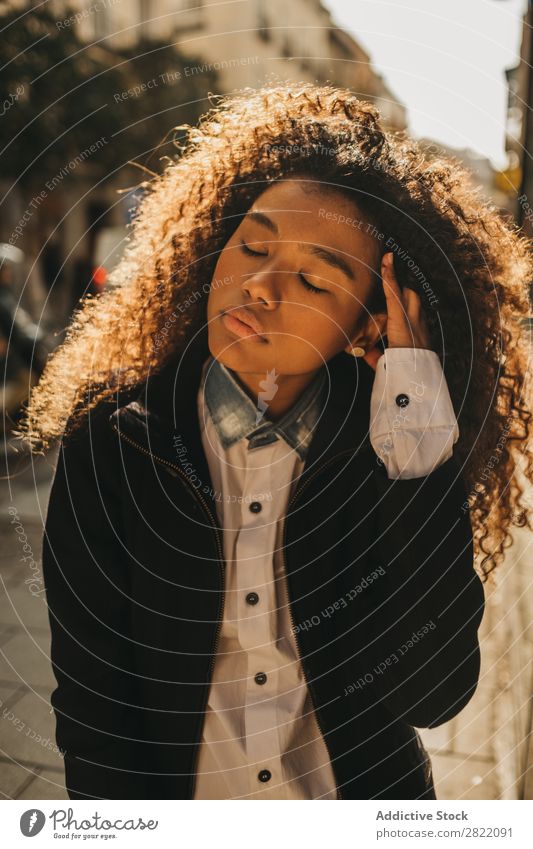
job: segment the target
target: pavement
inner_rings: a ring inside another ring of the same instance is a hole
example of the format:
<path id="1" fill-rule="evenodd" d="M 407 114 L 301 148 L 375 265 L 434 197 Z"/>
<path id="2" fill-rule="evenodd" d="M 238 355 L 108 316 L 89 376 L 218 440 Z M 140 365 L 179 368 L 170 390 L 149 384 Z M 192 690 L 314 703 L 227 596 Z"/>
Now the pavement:
<path id="1" fill-rule="evenodd" d="M 489 598 L 480 630 L 481 666 L 479 682 L 476 692 L 466 707 L 450 721 L 433 729 L 418 729 L 431 758 L 437 799 L 499 799 L 497 763 L 494 750 L 495 716 L 493 693 L 495 683 L 494 668 L 494 651 L 491 621 L 492 606 Z"/>
<path id="2" fill-rule="evenodd" d="M 64 784 L 64 765 L 55 741 L 55 718 L 51 710 L 50 695 L 56 684 L 50 662 L 50 631 L 41 570 L 42 530 L 55 457 L 55 453 L 47 458 L 30 459 L 26 456 L 15 457 L 10 454 L 4 461 L 0 499 L 0 539 L 1 547 L 0 570 L 0 799 L 68 799 Z"/>
<path id="3" fill-rule="evenodd" d="M 0 500 L 0 799 L 68 799 L 64 786 L 63 760 L 55 742 L 55 718 L 51 710 L 50 695 L 56 684 L 50 664 L 50 631 L 40 566 L 42 530 L 56 453 L 45 458 L 7 457 L 9 481 L 4 468 Z M 487 607 L 480 633 L 482 657 L 480 680 L 476 693 L 465 709 L 453 720 L 435 729 L 419 729 L 432 760 L 438 799 L 478 799 L 523 798 L 528 757 L 525 744 L 531 722 L 529 711 L 531 689 L 529 667 L 508 648 L 516 644 L 530 659 L 533 654 L 520 619 L 531 622 L 531 598 L 524 604 L 521 588 L 525 581 L 527 547 L 531 545 L 531 535 L 523 532 L 517 556 L 509 554 L 515 568 L 507 570 L 507 583 L 494 588 L 486 587 Z M 509 586 L 517 597 L 511 604 Z M 527 785 L 533 791 L 533 778 Z"/>

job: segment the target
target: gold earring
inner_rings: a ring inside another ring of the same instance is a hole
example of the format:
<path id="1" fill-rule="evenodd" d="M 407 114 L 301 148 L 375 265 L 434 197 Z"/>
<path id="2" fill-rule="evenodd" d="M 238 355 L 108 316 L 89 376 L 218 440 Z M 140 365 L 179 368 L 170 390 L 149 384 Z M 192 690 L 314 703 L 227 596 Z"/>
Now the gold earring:
<path id="1" fill-rule="evenodd" d="M 356 357 L 360 357 L 364 356 L 366 352 L 364 348 L 359 346 L 355 346 L 351 348 L 351 351 L 352 355 Z"/>

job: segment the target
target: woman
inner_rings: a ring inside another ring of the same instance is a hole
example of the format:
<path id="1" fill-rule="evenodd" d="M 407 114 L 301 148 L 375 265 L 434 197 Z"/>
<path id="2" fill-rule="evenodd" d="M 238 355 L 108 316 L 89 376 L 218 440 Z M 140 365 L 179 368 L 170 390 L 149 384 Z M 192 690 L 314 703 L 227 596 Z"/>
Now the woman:
<path id="1" fill-rule="evenodd" d="M 127 255 L 114 275 L 115 287 L 85 305 L 62 348 L 55 353 L 31 399 L 22 433 L 37 451 L 65 432 L 47 514 L 43 561 L 52 632 L 52 661 L 58 685 L 52 696 L 70 798 L 435 798 L 429 760 L 414 727 L 440 725 L 457 714 L 473 695 L 480 671 L 477 633 L 483 610 L 483 589 L 472 560 L 478 552 L 484 575 L 500 563 L 511 523 L 524 524 L 510 442 L 527 440 L 530 416 L 520 400 L 526 351 L 512 320 L 527 310 L 526 286 L 532 269 L 527 243 L 477 197 L 457 164 L 425 161 L 415 143 L 384 133 L 375 109 L 345 89 L 285 84 L 227 99 L 191 133 L 188 152 L 155 181 L 141 208 Z M 498 457 L 486 475 L 488 456 Z"/>

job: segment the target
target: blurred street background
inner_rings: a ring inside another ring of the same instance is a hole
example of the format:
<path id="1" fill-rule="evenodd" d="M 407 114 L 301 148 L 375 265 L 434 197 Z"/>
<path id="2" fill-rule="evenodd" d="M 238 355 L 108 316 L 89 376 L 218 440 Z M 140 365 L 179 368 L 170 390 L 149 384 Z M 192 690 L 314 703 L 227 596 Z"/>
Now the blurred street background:
<path id="1" fill-rule="evenodd" d="M 49 661 L 50 638 L 42 577 L 39 568 L 43 521 L 57 453 L 31 458 L 12 435 L 20 410 L 51 352 L 61 341 L 82 299 L 105 289 L 109 274 L 119 260 L 146 179 L 180 154 L 181 124 L 192 124 L 211 107 L 210 97 L 276 78 L 346 86 L 376 105 L 388 130 L 407 130 L 423 141 L 430 155 L 444 152 L 466 163 L 473 181 L 505 217 L 533 236 L 532 4 L 524 0 L 471 0 L 471 4 L 412 1 L 408 7 L 379 0 L 294 0 L 229 0 L 212 4 L 198 0 L 50 0 L 44 3 L 10 2 L 0 8 L 0 361 L 2 366 L 0 466 L 0 799 L 65 799 L 62 758 L 56 747 L 49 698 L 55 683 Z M 498 580 L 486 586 L 488 604 L 482 628 L 482 674 L 476 695 L 456 720 L 421 734 L 432 755 L 438 799 L 533 799 L 532 647 L 531 534 L 519 530 Z"/>

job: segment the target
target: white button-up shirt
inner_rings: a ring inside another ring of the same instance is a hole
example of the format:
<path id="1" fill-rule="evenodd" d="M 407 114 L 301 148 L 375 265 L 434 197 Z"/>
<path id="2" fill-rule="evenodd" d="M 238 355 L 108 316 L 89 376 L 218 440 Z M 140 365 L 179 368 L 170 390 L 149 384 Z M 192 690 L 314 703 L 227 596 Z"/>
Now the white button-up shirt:
<path id="1" fill-rule="evenodd" d="M 289 609 L 283 554 L 283 534 L 286 509 L 302 470 L 325 389 L 319 372 L 291 410 L 274 424 L 260 414 L 269 410 L 266 402 L 255 404 L 231 371 L 210 357 L 205 362 L 197 400 L 202 442 L 208 464 L 222 529 L 225 564 L 225 604 L 196 769 L 194 799 L 338 799 L 330 757 L 316 717 L 301 666 Z M 371 442 L 386 466 L 390 477 L 416 477 L 428 473 L 450 456 L 458 434 L 457 424 L 438 357 L 433 351 L 388 348 L 379 361 L 371 397 Z M 205 383 L 209 367 L 216 369 L 210 385 L 216 387 L 206 404 Z M 267 380 L 263 397 L 269 397 Z"/>

